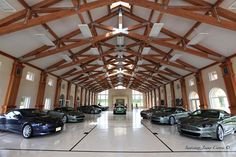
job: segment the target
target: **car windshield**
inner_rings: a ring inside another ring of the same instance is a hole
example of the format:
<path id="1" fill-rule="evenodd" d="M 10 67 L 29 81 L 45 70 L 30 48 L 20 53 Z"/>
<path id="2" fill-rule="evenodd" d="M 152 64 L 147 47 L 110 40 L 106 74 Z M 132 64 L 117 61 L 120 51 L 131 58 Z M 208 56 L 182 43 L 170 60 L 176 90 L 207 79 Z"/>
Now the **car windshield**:
<path id="1" fill-rule="evenodd" d="M 45 113 L 35 109 L 31 109 L 33 110 L 22 110 L 20 111 L 22 115 L 22 116 L 27 117 L 43 116 L 46 115 Z"/>
<path id="2" fill-rule="evenodd" d="M 162 110 L 165 112 L 175 112 L 176 109 L 174 108 L 167 108 Z"/>
<path id="3" fill-rule="evenodd" d="M 219 111 L 213 110 L 198 110 L 194 112 L 193 111 L 192 116 L 196 116 L 206 118 L 219 118 Z"/>

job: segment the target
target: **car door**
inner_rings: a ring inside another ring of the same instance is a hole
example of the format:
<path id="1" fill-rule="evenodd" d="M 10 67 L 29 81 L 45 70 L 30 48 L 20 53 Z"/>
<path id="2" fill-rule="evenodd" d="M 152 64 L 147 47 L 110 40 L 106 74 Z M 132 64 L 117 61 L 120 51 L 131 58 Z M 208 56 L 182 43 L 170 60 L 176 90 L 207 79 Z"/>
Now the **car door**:
<path id="1" fill-rule="evenodd" d="M 236 116 L 232 116 L 232 117 L 226 112 L 221 112 L 220 114 L 221 124 L 223 127 L 226 134 L 228 134 L 232 132 L 233 131 L 235 131 L 236 127 Z"/>
<path id="2" fill-rule="evenodd" d="M 188 116 L 187 115 L 187 114 L 185 110 L 181 108 L 177 108 L 179 109 L 176 109 L 176 115 L 175 116 L 176 120 L 180 119 L 180 118 Z"/>

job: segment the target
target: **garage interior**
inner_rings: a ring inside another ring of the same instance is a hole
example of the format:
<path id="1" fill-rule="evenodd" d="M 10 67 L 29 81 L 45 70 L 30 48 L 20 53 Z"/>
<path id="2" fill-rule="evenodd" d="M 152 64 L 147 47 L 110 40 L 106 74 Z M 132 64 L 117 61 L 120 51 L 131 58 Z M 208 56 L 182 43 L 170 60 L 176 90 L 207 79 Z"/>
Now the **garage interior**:
<path id="1" fill-rule="evenodd" d="M 0 157 L 26 157 L 30 156 L 41 157 L 55 156 L 60 157 L 91 156 L 101 156 L 105 157 L 118 156 L 140 157 L 147 156 L 213 156 L 236 156 L 236 134 L 226 136 L 223 141 L 186 137 L 179 134 L 176 125 L 159 125 L 151 123 L 148 119 L 142 119 L 139 111 L 156 106 L 175 107 L 182 107 L 190 111 L 198 109 L 220 109 L 236 116 L 236 1 L 232 0 L 94 0 L 0 0 L 0 113 L 4 114 L 15 108 L 36 108 L 40 110 L 51 110 L 55 108 L 64 106 L 76 108 L 82 106 L 99 104 L 103 106 L 109 106 L 109 110 L 96 115 L 86 114 L 84 122 L 65 124 L 62 132 L 54 134 L 26 139 L 19 135 L 10 132 L 0 131 Z M 119 102 L 127 107 L 127 115 L 113 115 L 113 108 Z"/>

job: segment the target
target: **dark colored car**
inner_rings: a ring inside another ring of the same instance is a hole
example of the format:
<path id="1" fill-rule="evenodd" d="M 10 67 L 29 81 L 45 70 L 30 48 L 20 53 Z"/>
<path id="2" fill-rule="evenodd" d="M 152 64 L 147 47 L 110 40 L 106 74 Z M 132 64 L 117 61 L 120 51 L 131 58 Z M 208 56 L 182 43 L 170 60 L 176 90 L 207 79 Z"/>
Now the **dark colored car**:
<path id="1" fill-rule="evenodd" d="M 178 130 L 180 134 L 197 137 L 206 137 L 214 139 L 221 141 L 223 140 L 224 136 L 235 133 L 236 129 L 236 116 L 232 116 L 225 111 L 221 110 L 213 109 L 201 109 L 194 112 L 189 116 L 185 118 L 181 118 L 178 123 Z"/>
<path id="2" fill-rule="evenodd" d="M 105 111 L 109 109 L 109 106 L 105 106 L 97 105 L 90 105 L 96 108 L 98 108 L 102 110 L 103 111 Z"/>
<path id="3" fill-rule="evenodd" d="M 78 110 L 75 111 L 74 108 L 70 107 L 59 107 L 61 108 L 56 108 L 53 110 L 51 110 L 47 112 L 48 114 L 58 116 L 62 118 L 62 120 L 64 123 L 69 122 L 76 122 L 83 121 L 85 117 L 85 115 L 83 114 L 84 113 Z"/>
<path id="4" fill-rule="evenodd" d="M 4 115 L 0 115 L 0 130 L 7 131 L 8 131 L 21 134 L 25 138 L 29 138 L 33 136 L 42 135 L 59 132 L 64 129 L 63 128 L 64 123 L 62 122 L 61 118 L 48 115 L 36 109 L 16 109 L 11 111 Z"/>
<path id="5" fill-rule="evenodd" d="M 126 114 L 126 107 L 122 105 L 117 105 L 113 110 L 113 114 Z"/>
<path id="6" fill-rule="evenodd" d="M 96 108 L 92 106 L 83 106 L 76 108 L 84 113 L 91 114 L 97 114 L 101 113 L 102 110 L 98 108 Z"/>
<path id="7" fill-rule="evenodd" d="M 145 119 L 150 119 L 153 113 L 156 112 L 160 112 L 165 109 L 165 107 L 159 106 L 155 106 L 146 110 L 142 110 L 140 113 L 141 117 Z"/>
<path id="8" fill-rule="evenodd" d="M 190 112 L 189 112 L 182 108 L 178 107 L 169 107 L 167 108 L 166 108 L 160 112 L 155 112 L 152 114 L 151 121 L 155 123 L 168 124 L 173 125 L 177 123 L 179 119 L 185 117 L 189 116 Z"/>

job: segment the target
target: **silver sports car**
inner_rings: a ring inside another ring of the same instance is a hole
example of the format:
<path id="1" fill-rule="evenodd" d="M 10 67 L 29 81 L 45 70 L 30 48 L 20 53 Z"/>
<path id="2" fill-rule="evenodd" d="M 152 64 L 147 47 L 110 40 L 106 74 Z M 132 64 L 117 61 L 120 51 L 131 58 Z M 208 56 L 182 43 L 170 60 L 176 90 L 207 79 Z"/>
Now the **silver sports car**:
<path id="1" fill-rule="evenodd" d="M 185 117 L 189 116 L 190 112 L 189 112 L 182 108 L 178 107 L 169 107 L 165 109 L 160 112 L 154 112 L 151 117 L 151 122 L 155 123 L 168 124 L 173 125 L 178 122 L 179 119 Z"/>
<path id="2" fill-rule="evenodd" d="M 236 130 L 236 116 L 231 116 L 226 112 L 222 110 L 212 109 L 207 109 L 205 110 L 197 110 L 194 112 L 188 117 L 180 119 L 177 126 L 178 126 L 178 130 L 180 134 L 197 137 L 207 137 L 221 141 L 223 140 L 224 136 L 228 135 L 229 134 L 233 134 Z"/>

